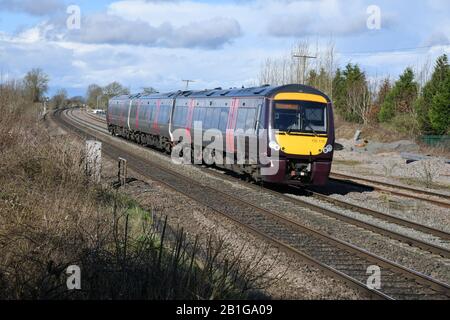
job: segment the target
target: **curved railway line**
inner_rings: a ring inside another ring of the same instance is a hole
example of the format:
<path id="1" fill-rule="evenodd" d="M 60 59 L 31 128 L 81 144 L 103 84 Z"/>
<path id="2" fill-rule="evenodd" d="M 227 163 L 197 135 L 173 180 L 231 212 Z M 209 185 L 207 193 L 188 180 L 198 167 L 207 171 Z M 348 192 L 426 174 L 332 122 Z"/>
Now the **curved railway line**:
<path id="1" fill-rule="evenodd" d="M 319 212 L 325 215 L 385 236 L 432 253 L 439 255 L 445 258 L 450 258 L 450 252 L 448 249 L 408 236 L 402 234 L 344 214 L 338 211 L 323 207 L 301 199 L 292 197 L 292 195 L 286 195 L 277 191 L 265 188 L 265 192 L 268 192 L 279 198 L 281 198 L 297 205 L 308 208 L 314 211 Z M 371 216 L 381 220 L 401 226 L 406 228 L 410 228 L 438 238 L 440 242 L 450 242 L 450 233 L 423 225 L 415 222 L 400 218 L 378 211 L 366 208 L 309 190 L 306 191 L 315 198 L 338 206 L 342 208 L 352 210 L 356 212 Z M 89 118 L 101 123 L 105 125 L 105 120 L 87 113 Z M 102 130 L 105 133 L 109 132 L 104 127 L 92 124 L 89 124 L 98 130 Z M 208 173 L 220 178 L 225 178 L 213 170 L 207 169 Z M 259 192 L 260 187 L 245 182 L 245 186 L 252 188 Z M 297 190 L 302 188 L 291 186 L 290 188 Z M 241 181 L 236 179 L 232 181 L 239 183 Z M 78 118 L 79 122 L 83 120 Z"/>
<path id="2" fill-rule="evenodd" d="M 344 183 L 361 184 L 363 181 L 363 185 L 374 189 L 375 190 L 390 193 L 397 196 L 406 197 L 431 203 L 440 206 L 450 208 L 450 195 L 435 192 L 406 186 L 402 185 L 398 185 L 381 181 L 359 177 L 341 173 L 332 172 L 330 178 L 331 179 L 339 183 Z M 106 123 L 106 119 L 99 117 L 88 112 L 85 114 L 94 121 L 104 124 Z M 326 195 L 320 195 L 319 193 L 311 191 L 314 196 L 323 200 L 325 199 Z M 422 195 L 436 198 L 438 199 L 431 199 L 418 195 Z M 406 191 L 406 192 L 396 191 L 401 190 Z M 407 193 L 407 192 L 413 192 L 415 194 Z M 337 205 L 338 200 L 334 201 Z M 340 204 L 342 205 L 342 200 Z"/>
<path id="3" fill-rule="evenodd" d="M 207 207 L 233 221 L 256 235 L 265 239 L 280 248 L 321 269 L 332 276 L 337 277 L 375 298 L 390 299 L 450 299 L 450 287 L 425 275 L 404 267 L 345 242 L 307 227 L 299 222 L 286 217 L 282 213 L 265 209 L 250 201 L 203 184 L 193 179 L 163 167 L 155 161 L 150 159 L 145 159 L 108 142 L 104 142 L 103 151 L 113 158 L 126 155 L 130 165 L 136 172 L 159 182 L 167 187 L 180 193 Z M 89 125 L 72 115 L 72 111 L 65 111 L 63 116 L 59 112 L 54 119 L 61 125 L 69 130 L 83 137 L 93 137 L 104 141 L 108 139 L 99 137 L 99 126 Z M 366 287 L 367 273 L 367 266 L 376 265 L 383 269 L 383 287 L 379 290 L 372 290 Z"/>

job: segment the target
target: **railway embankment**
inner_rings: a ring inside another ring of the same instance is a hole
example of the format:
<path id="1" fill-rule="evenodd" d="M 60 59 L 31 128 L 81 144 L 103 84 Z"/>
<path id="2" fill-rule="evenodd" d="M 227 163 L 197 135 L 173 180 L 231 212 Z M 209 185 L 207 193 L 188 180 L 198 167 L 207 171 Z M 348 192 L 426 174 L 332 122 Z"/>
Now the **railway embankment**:
<path id="1" fill-rule="evenodd" d="M 211 237 L 192 242 L 187 241 L 186 232 L 166 224 L 163 216 L 158 216 L 151 206 L 147 211 L 128 195 L 104 181 L 95 184 L 85 173 L 86 163 L 83 143 L 69 135 L 67 130 L 58 129 L 52 123 L 37 121 L 33 113 L 27 114 L 19 105 L 17 109 L 1 107 L 0 130 L 0 182 L 0 288 L 0 299 L 154 299 L 251 298 L 258 294 L 254 273 L 245 272 L 251 268 L 244 263 L 240 255 L 226 256 L 220 239 Z M 78 267 L 80 271 L 80 290 L 69 290 L 67 284 L 69 267 Z"/>

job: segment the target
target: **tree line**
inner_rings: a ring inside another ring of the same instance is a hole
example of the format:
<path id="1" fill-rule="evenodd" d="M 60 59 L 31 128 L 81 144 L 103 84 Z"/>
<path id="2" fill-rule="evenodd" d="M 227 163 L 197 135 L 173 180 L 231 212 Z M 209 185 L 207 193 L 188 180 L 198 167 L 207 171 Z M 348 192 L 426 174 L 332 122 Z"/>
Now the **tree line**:
<path id="1" fill-rule="evenodd" d="M 96 108 L 105 109 L 108 103 L 109 99 L 115 96 L 122 95 L 130 94 L 130 89 L 125 87 L 121 84 L 115 81 L 103 87 L 96 84 L 92 84 L 88 86 L 86 93 L 86 104 L 92 108 Z"/>
<path id="2" fill-rule="evenodd" d="M 292 49 L 288 55 L 278 58 L 266 60 L 262 66 L 259 79 L 260 84 L 266 84 L 281 85 L 291 83 L 302 83 L 315 87 L 329 95 L 339 116 L 349 122 L 367 125 L 385 124 L 393 127 L 400 132 L 415 136 L 423 134 L 430 134 L 441 135 L 450 134 L 450 67 L 447 55 L 442 55 L 436 60 L 432 74 L 428 81 L 419 81 L 423 75 L 416 74 L 411 67 L 406 68 L 397 81 L 393 81 L 389 78 L 381 79 L 369 79 L 365 71 L 357 64 L 348 63 L 344 68 L 335 67 L 334 47 L 331 43 L 325 51 L 317 52 L 315 61 L 297 61 L 293 59 L 294 54 L 299 55 L 306 55 L 310 52 L 308 44 L 302 43 Z"/>

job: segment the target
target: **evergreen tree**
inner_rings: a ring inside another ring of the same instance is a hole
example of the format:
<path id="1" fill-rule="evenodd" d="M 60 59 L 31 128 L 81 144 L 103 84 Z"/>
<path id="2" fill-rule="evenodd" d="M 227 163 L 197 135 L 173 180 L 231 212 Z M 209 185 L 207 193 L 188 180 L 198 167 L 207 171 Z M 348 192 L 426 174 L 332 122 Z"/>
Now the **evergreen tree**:
<path id="1" fill-rule="evenodd" d="M 437 93 L 434 95 L 429 112 L 429 116 L 432 128 L 436 134 L 442 135 L 450 133 L 450 76 L 447 77 L 441 84 Z"/>
<path id="2" fill-rule="evenodd" d="M 344 109 L 345 99 L 345 78 L 341 70 L 342 69 L 337 68 L 335 76 L 333 80 L 333 102 L 334 106 L 338 113 L 342 114 L 342 110 Z"/>
<path id="3" fill-rule="evenodd" d="M 318 75 L 316 71 L 314 70 L 310 70 L 308 75 L 307 78 L 307 82 L 306 80 L 307 85 L 314 87 L 317 87 L 317 81 Z"/>
<path id="4" fill-rule="evenodd" d="M 368 90 L 367 85 L 366 77 L 358 65 L 348 64 L 344 71 L 337 69 L 333 84 L 333 98 L 336 109 L 345 120 L 353 122 L 363 122 L 359 110 L 361 102 L 362 103 L 361 99 L 366 95 Z M 361 97 L 357 96 L 361 94 Z"/>
<path id="5" fill-rule="evenodd" d="M 407 68 L 396 83 L 392 89 L 386 97 L 384 102 L 381 106 L 379 117 L 380 122 L 386 122 L 392 120 L 395 116 L 408 113 L 413 111 L 414 102 L 415 102 L 417 98 L 418 88 L 418 84 L 414 80 L 414 73 L 411 68 Z"/>
<path id="6" fill-rule="evenodd" d="M 442 132 L 442 128 L 436 123 L 438 115 L 434 113 L 441 109 L 437 108 L 431 109 L 433 104 L 434 97 L 443 90 L 449 91 L 449 87 L 445 87 L 446 80 L 450 77 L 450 67 L 447 55 L 444 55 L 438 58 L 431 79 L 423 88 L 421 97 L 418 100 L 415 106 L 421 131 L 425 134 L 432 134 L 438 131 Z M 432 124 L 431 118 L 433 116 L 435 125 Z"/>
<path id="7" fill-rule="evenodd" d="M 381 106 L 384 102 L 385 101 L 387 96 L 391 90 L 392 88 L 389 78 L 385 78 L 387 79 L 384 79 L 382 84 L 377 94 L 376 101 L 375 103 L 379 106 L 381 107 Z"/>

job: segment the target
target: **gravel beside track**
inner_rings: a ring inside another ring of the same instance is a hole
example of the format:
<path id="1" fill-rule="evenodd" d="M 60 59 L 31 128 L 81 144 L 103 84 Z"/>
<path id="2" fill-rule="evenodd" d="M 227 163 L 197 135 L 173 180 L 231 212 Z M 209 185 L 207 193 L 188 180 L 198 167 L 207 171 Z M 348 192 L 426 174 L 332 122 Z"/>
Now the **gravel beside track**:
<path id="1" fill-rule="evenodd" d="M 309 255 L 334 269 L 338 270 L 363 283 L 367 277 L 366 270 L 368 265 L 374 264 L 383 265 L 383 278 L 386 285 L 382 287 L 383 292 L 391 297 L 405 299 L 411 298 L 415 299 L 422 298 L 447 298 L 448 288 L 437 283 L 428 278 L 396 265 L 329 236 L 324 232 L 316 232 L 319 228 L 309 229 L 304 219 L 286 219 L 286 215 L 278 213 L 281 203 L 277 203 L 279 209 L 269 209 L 262 204 L 260 199 L 255 199 L 239 193 L 239 197 L 223 192 L 223 180 L 221 190 L 202 183 L 164 168 L 160 162 L 149 165 L 152 159 L 145 160 L 134 158 L 135 164 L 139 167 L 145 167 L 145 173 L 193 199 L 246 225 L 281 242 Z M 434 289 L 443 291 L 446 295 L 442 295 L 426 286 L 432 285 Z M 258 205 L 254 205 L 253 201 L 259 201 Z M 424 282 L 424 286 L 415 281 Z M 321 217 L 322 223 L 327 220 Z M 330 220 L 325 224 L 330 226 Z M 106 145 L 104 149 L 112 147 Z"/>

